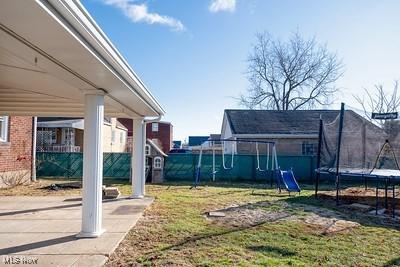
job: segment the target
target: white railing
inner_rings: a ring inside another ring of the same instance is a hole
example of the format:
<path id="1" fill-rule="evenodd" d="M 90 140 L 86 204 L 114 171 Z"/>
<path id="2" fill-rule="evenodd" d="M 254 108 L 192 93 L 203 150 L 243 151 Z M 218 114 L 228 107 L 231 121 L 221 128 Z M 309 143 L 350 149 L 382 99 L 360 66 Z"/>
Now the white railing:
<path id="1" fill-rule="evenodd" d="M 51 146 L 37 146 L 37 149 L 35 149 L 39 152 L 80 152 L 81 148 L 80 146 L 68 145 L 53 145 Z"/>

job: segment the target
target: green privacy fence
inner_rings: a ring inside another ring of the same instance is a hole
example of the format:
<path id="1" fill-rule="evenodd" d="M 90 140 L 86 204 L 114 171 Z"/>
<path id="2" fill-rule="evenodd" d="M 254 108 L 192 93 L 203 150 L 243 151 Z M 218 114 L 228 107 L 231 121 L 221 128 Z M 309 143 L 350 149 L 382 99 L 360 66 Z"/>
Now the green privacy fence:
<path id="1" fill-rule="evenodd" d="M 37 166 L 37 177 L 58 177 L 81 178 L 83 174 L 83 153 L 60 153 L 38 152 L 36 156 L 37 160 L 36 164 Z M 116 178 L 129 179 L 130 175 L 130 169 L 131 155 L 128 153 L 104 153 L 103 162 L 103 176 L 109 178 Z"/>
<path id="2" fill-rule="evenodd" d="M 61 153 L 37 152 L 37 177 L 63 177 L 78 178 L 82 177 L 83 153 Z M 235 155 L 233 169 L 227 170 L 223 169 L 221 155 L 216 155 L 216 181 L 269 182 L 272 176 L 272 171 L 261 172 L 257 170 L 257 159 L 255 155 Z M 195 154 L 171 154 L 166 160 L 164 170 L 165 181 L 193 181 L 199 156 Z M 104 177 L 113 178 L 129 179 L 131 171 L 131 155 L 128 153 L 104 153 L 103 170 Z M 278 156 L 278 164 L 283 169 L 293 168 L 295 174 L 300 181 L 311 181 L 313 177 L 316 164 L 316 158 L 309 156 Z M 202 181 L 210 181 L 212 178 L 212 155 L 203 155 L 201 173 L 200 177 Z M 266 157 L 260 156 L 260 166 L 264 170 L 267 161 Z M 226 167 L 230 166 L 230 156 L 225 157 Z M 271 157 L 268 162 L 271 164 Z"/>
<path id="3" fill-rule="evenodd" d="M 257 157 L 254 155 L 235 155 L 234 160 L 233 168 L 228 170 L 224 169 L 222 165 L 222 155 L 216 155 L 215 161 L 216 181 L 231 181 L 254 182 L 270 182 L 272 175 L 272 171 L 261 171 L 257 170 Z M 165 179 L 171 181 L 190 181 L 194 180 L 198 159 L 198 155 L 194 154 L 175 154 L 169 156 L 164 169 Z M 314 176 L 314 172 L 316 165 L 316 158 L 311 156 L 278 156 L 278 163 L 282 170 L 292 168 L 299 181 L 307 182 L 312 180 Z M 212 155 L 203 155 L 200 178 L 201 181 L 210 181 L 212 178 Z M 267 157 L 260 156 L 260 166 L 262 170 L 266 169 Z M 231 167 L 231 160 L 230 156 L 225 156 L 225 167 Z M 271 158 L 269 158 L 269 164 L 271 164 Z"/>

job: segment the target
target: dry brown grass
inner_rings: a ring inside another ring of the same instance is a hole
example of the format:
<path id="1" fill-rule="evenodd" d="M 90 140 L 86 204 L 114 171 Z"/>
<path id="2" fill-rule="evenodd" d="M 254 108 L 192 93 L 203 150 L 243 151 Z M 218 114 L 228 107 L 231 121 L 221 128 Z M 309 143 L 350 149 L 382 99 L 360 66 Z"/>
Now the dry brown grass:
<path id="1" fill-rule="evenodd" d="M 14 187 L 8 188 L 0 188 L 0 196 L 70 196 L 68 195 L 75 196 L 81 194 L 81 189 L 77 189 L 59 190 L 58 191 L 54 190 L 45 189 L 45 187 L 58 183 L 71 182 L 72 180 L 48 179 L 39 179 L 35 182 L 30 182 L 29 184 L 19 185 Z"/>

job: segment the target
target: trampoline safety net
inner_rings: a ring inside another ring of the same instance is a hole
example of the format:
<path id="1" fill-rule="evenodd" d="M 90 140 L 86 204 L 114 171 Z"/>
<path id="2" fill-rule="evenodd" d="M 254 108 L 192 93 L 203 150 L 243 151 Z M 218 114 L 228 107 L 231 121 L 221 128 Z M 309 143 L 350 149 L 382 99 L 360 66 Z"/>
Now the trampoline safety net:
<path id="1" fill-rule="evenodd" d="M 338 162 L 339 172 L 352 172 L 368 174 L 379 170 L 388 172 L 393 171 L 399 174 L 399 168 L 397 160 L 400 158 L 400 149 L 399 145 L 400 137 L 400 122 L 396 120 L 377 121 L 369 119 L 360 111 L 351 108 L 345 108 L 334 120 L 329 122 L 322 119 L 322 128 L 320 144 L 321 145 L 320 158 L 320 170 L 334 172 Z"/>

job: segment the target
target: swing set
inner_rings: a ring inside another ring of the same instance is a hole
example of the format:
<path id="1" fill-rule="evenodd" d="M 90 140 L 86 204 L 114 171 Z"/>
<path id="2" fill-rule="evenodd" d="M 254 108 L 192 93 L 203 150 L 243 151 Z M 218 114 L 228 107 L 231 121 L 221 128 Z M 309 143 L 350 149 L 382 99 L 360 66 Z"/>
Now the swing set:
<path id="1" fill-rule="evenodd" d="M 277 188 L 281 191 L 281 184 L 283 184 L 289 192 L 293 191 L 300 192 L 296 179 L 294 177 L 293 172 L 290 171 L 291 177 L 287 178 L 289 171 L 281 171 L 278 163 L 278 159 L 276 149 L 276 143 L 272 141 L 255 140 L 247 139 L 213 139 L 215 140 L 210 140 L 200 146 L 200 150 L 196 167 L 194 185 L 190 188 L 197 188 L 200 183 L 200 178 L 204 168 L 203 156 L 207 147 L 208 152 L 211 145 L 212 161 L 212 168 L 211 173 L 212 181 L 216 181 L 216 175 L 220 172 L 229 171 L 233 171 L 237 168 L 241 168 L 239 159 L 234 160 L 240 156 L 237 152 L 239 143 L 247 146 L 247 150 L 250 150 L 249 154 L 254 155 L 256 160 L 255 170 L 260 173 L 271 173 L 271 187 L 275 179 Z M 220 144 L 219 147 L 221 151 L 221 164 L 216 164 L 217 147 L 216 144 Z M 298 186 L 294 189 L 289 186 L 293 184 Z M 265 160 L 265 166 L 263 163 Z"/>

